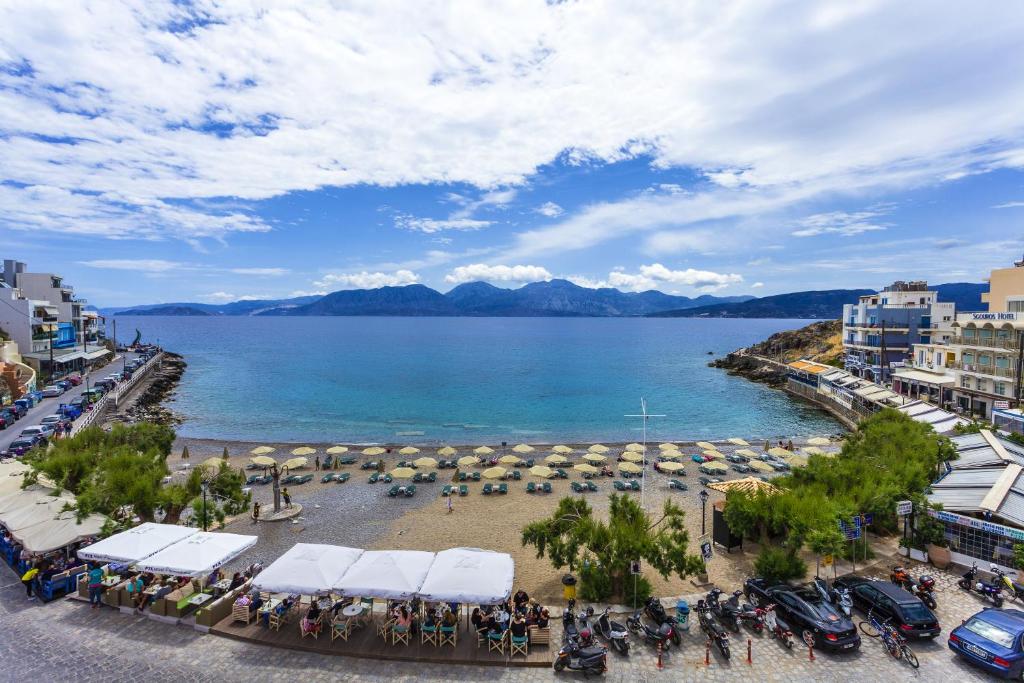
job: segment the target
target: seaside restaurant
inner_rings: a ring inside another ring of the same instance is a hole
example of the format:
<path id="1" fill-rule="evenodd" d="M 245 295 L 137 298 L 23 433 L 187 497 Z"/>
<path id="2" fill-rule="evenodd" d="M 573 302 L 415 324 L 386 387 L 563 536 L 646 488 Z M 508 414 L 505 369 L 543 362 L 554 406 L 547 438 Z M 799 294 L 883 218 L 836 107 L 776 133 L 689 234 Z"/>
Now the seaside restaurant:
<path id="1" fill-rule="evenodd" d="M 1013 546 L 1024 541 L 1024 448 L 987 430 L 978 433 L 951 437 L 959 457 L 947 464 L 946 471 L 930 488 L 928 499 L 932 504 L 941 504 L 942 510 L 929 510 L 929 515 L 943 524 L 953 561 L 968 566 L 973 562 L 993 562 L 1008 569 L 1013 569 Z"/>

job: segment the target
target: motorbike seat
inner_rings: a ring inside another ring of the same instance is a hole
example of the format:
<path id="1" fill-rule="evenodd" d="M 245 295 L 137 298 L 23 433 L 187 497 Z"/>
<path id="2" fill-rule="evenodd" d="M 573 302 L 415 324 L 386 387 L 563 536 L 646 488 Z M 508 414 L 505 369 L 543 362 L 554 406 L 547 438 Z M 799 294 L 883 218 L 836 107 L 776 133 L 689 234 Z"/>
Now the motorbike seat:
<path id="1" fill-rule="evenodd" d="M 579 650 L 579 656 L 586 659 L 602 656 L 605 652 L 605 648 L 598 646 L 588 646 Z"/>

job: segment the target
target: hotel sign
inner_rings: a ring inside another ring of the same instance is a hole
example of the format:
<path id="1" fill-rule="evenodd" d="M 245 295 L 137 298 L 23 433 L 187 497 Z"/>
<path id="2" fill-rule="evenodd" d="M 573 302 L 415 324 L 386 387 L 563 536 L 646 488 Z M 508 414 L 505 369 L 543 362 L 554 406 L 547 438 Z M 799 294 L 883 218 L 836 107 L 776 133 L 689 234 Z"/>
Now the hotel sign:
<path id="1" fill-rule="evenodd" d="M 972 528 L 1012 539 L 1016 541 L 1024 541 L 1024 531 L 1014 528 L 940 510 L 929 509 L 926 514 L 941 521 Z"/>
<path id="2" fill-rule="evenodd" d="M 999 312 L 993 313 L 981 312 L 971 313 L 972 320 L 1016 320 L 1016 313 L 1012 312 Z"/>

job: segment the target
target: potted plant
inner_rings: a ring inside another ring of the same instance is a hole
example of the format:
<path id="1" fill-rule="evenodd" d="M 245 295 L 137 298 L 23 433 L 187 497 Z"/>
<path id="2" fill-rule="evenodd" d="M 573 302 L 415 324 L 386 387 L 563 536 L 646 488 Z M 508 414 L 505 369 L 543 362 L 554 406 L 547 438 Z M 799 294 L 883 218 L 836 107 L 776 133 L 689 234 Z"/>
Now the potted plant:
<path id="1" fill-rule="evenodd" d="M 952 562 L 951 554 L 944 533 L 944 526 L 939 522 L 926 514 L 922 514 L 918 519 L 915 531 L 915 542 L 911 544 L 921 546 L 927 549 L 927 556 L 929 560 L 936 568 L 943 569 L 947 568 Z"/>

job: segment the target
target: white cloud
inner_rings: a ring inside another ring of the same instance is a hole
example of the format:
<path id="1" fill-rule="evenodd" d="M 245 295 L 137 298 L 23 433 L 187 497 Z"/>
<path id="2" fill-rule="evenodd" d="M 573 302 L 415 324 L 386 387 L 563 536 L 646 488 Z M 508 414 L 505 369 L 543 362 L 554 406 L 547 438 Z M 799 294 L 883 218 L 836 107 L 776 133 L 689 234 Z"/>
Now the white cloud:
<path id="1" fill-rule="evenodd" d="M 764 283 L 762 282 L 756 282 L 749 286 L 753 289 L 760 288 L 764 287 Z"/>
<path id="2" fill-rule="evenodd" d="M 271 277 L 282 276 L 288 274 L 290 270 L 286 268 L 268 267 L 264 268 L 256 267 L 246 267 L 242 268 L 230 268 L 229 272 L 242 275 L 261 276 L 266 276 Z"/>
<path id="3" fill-rule="evenodd" d="M 690 287 L 702 292 L 713 292 L 743 281 L 742 275 L 731 273 L 727 274 L 689 268 L 685 270 L 672 270 L 659 263 L 641 266 L 638 273 L 630 273 L 622 271 L 611 271 L 607 280 L 610 286 L 629 291 L 643 291 L 662 288 L 667 284 L 674 292 L 677 287 Z"/>
<path id="4" fill-rule="evenodd" d="M 668 3 L 638 11 L 629 3 L 552 3 L 536 0 L 472 5 L 453 12 L 400 3 L 342 6 L 323 0 L 259 10 L 235 3 L 181 3 L 170 0 L 105 5 L 101 13 L 85 3 L 40 0 L 0 8 L 4 37 L 0 60 L 0 181 L 0 211 L 7 227 L 118 237 L 223 238 L 233 232 L 269 229 L 244 211 L 213 209 L 193 203 L 200 198 L 258 200 L 328 186 L 466 183 L 491 192 L 521 184 L 551 162 L 608 163 L 648 154 L 657 168 L 694 167 L 713 182 L 705 194 L 724 207 L 681 205 L 690 213 L 748 214 L 751 196 L 784 204 L 796 198 L 931 183 L 999 168 L 1024 166 L 1020 101 L 1024 101 L 1024 52 L 1019 49 L 1024 17 L 1015 3 L 991 3 L 981 13 L 968 3 L 948 4 L 925 14 L 913 3 L 805 4 L 748 3 L 741 11 L 721 12 L 716 4 Z M 618 235 L 619 230 L 664 229 L 687 224 L 648 215 L 620 221 L 589 239 L 595 244 Z M 581 248 L 562 233 L 533 234 L 541 252 L 560 235 L 567 248 Z M 429 231 L 486 227 L 433 221 L 421 225 Z M 784 32 L 763 29 L 784 24 Z"/>
<path id="5" fill-rule="evenodd" d="M 558 217 L 564 213 L 564 209 L 559 205 L 552 201 L 548 201 L 535 209 L 535 212 L 547 217 L 552 218 Z"/>
<path id="6" fill-rule="evenodd" d="M 204 301 L 211 303 L 227 303 L 235 301 L 240 299 L 236 295 L 222 291 L 219 291 L 203 295 L 200 298 Z"/>
<path id="7" fill-rule="evenodd" d="M 995 205 L 991 208 L 997 209 L 1016 208 L 1024 207 L 1024 201 L 1011 201 Z"/>
<path id="8" fill-rule="evenodd" d="M 445 283 L 456 284 L 478 281 L 526 283 L 533 282 L 545 281 L 552 279 L 551 273 L 543 267 L 530 265 L 517 265 L 513 266 L 501 265 L 473 264 L 457 267 L 445 276 Z"/>
<path id="9" fill-rule="evenodd" d="M 808 237 L 826 234 L 837 234 L 844 237 L 849 237 L 868 232 L 886 230 L 888 226 L 873 220 L 885 212 L 874 210 L 866 210 L 858 212 L 851 212 L 838 211 L 811 215 L 797 222 L 802 227 L 790 234 L 796 237 Z"/>
<path id="10" fill-rule="evenodd" d="M 402 269 L 391 273 L 381 272 L 335 273 L 327 274 L 321 279 L 312 283 L 317 287 L 331 290 L 348 289 L 371 289 L 389 286 L 401 286 L 419 283 L 419 275 L 409 270 Z"/>
<path id="11" fill-rule="evenodd" d="M 328 292 L 325 290 L 294 290 L 287 296 L 291 298 L 310 296 L 325 296 Z"/>
<path id="12" fill-rule="evenodd" d="M 435 219 L 427 218 L 421 218 L 405 215 L 401 215 L 395 218 L 395 225 L 403 229 L 429 234 L 449 230 L 466 231 L 479 230 L 490 225 L 490 221 L 465 218 Z"/>
<path id="13" fill-rule="evenodd" d="M 191 268 L 188 264 L 160 259 L 96 259 L 98 260 L 80 261 L 78 263 L 89 267 L 112 270 L 138 271 L 139 272 L 160 273 Z"/>
<path id="14" fill-rule="evenodd" d="M 575 275 L 568 275 L 565 279 L 579 286 L 593 289 L 606 288 L 610 286 L 606 280 L 597 280 L 585 276 Z"/>

